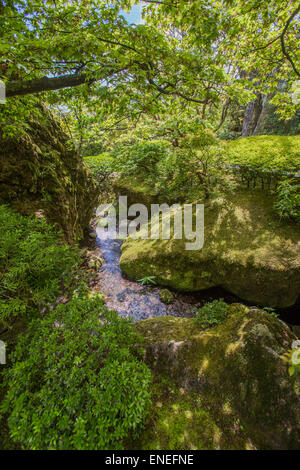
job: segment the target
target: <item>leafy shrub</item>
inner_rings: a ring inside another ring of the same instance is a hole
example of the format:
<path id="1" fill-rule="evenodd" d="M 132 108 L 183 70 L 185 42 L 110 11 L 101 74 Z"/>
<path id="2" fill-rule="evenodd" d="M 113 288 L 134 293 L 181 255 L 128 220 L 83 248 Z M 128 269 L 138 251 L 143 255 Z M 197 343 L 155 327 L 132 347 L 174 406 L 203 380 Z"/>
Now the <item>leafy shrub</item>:
<path id="1" fill-rule="evenodd" d="M 103 143 L 103 139 L 98 139 L 93 136 L 92 139 L 89 139 L 85 138 L 82 144 L 81 151 L 81 155 L 85 157 L 88 157 L 92 155 L 97 155 L 103 152 L 103 147 L 104 147 Z M 86 133 L 86 128 L 85 131 Z M 80 135 L 79 138 L 80 140 Z"/>
<path id="2" fill-rule="evenodd" d="M 182 200 L 187 201 L 190 194 L 197 191 L 199 186 L 199 182 L 197 177 L 190 162 L 190 158 L 185 149 L 177 149 L 158 162 L 156 169 L 157 172 L 155 180 L 155 189 L 157 193 L 165 195 L 167 199 L 173 199 L 178 201 Z"/>
<path id="3" fill-rule="evenodd" d="M 300 182 L 297 184 L 294 180 L 288 179 L 281 182 L 278 187 L 277 192 L 277 200 L 275 204 L 275 209 L 281 218 L 285 219 L 290 218 L 300 222 Z"/>
<path id="4" fill-rule="evenodd" d="M 174 198 L 183 199 L 186 201 L 204 197 L 208 198 L 222 186 L 223 188 L 226 183 L 224 176 L 223 153 L 223 148 L 213 133 L 207 131 L 203 131 L 193 136 L 188 136 L 181 141 L 182 148 L 176 150 L 158 163 L 157 168 L 156 188 L 158 192 L 165 193 Z"/>
<path id="5" fill-rule="evenodd" d="M 211 302 L 207 303 L 196 312 L 195 320 L 198 325 L 204 328 L 213 326 L 219 324 L 225 320 L 228 314 L 229 305 L 222 299 L 218 300 L 215 300 Z"/>
<path id="6" fill-rule="evenodd" d="M 72 271 L 77 266 L 79 259 L 77 251 L 62 243 L 62 239 L 56 229 L 49 225 L 44 219 L 22 216 L 6 206 L 0 205 L 0 330 L 7 327 L 11 326 L 17 316 L 30 317 L 36 314 L 41 306 L 54 300 L 60 293 L 63 285 L 67 286 L 70 282 Z"/>
<path id="7" fill-rule="evenodd" d="M 208 149 L 213 146 L 217 146 L 218 144 L 218 140 L 214 134 L 210 131 L 208 130 L 204 130 L 200 132 L 199 132 L 195 135 L 191 135 L 186 137 L 182 142 L 183 146 L 204 152 Z"/>
<path id="8" fill-rule="evenodd" d="M 108 153 L 102 153 L 102 154 L 94 156 L 84 157 L 84 161 L 86 165 L 91 171 L 91 176 L 97 181 L 101 180 L 104 177 L 106 177 L 110 175 L 112 171 L 113 159 Z"/>
<path id="9" fill-rule="evenodd" d="M 99 196 L 99 203 L 108 201 L 113 199 L 112 186 L 113 160 L 113 159 L 108 152 L 95 156 L 85 157 L 84 161 L 87 167 L 90 169 L 92 177 L 97 184 L 98 188 Z"/>
<path id="10" fill-rule="evenodd" d="M 39 322 L 32 322 L 26 335 L 20 337 L 12 361 L 12 367 L 6 372 L 5 380 L 8 390 L 0 410 L 8 415 L 8 422 L 12 438 L 21 444 L 24 449 L 80 449 L 122 449 L 122 439 L 131 431 L 136 431 L 144 418 L 149 400 L 149 387 L 152 376 L 146 365 L 137 359 L 133 352 L 137 339 L 128 321 L 119 317 L 116 312 L 110 312 L 105 309 L 99 296 L 90 297 L 80 291 L 69 303 L 60 305 Z"/>
<path id="11" fill-rule="evenodd" d="M 129 146 L 118 147 L 114 152 L 115 160 L 115 170 L 124 175 L 129 175 L 134 176 L 142 174 L 149 177 L 153 177 L 156 172 L 156 164 L 170 152 L 171 148 L 171 144 L 166 141 L 141 141 Z"/>

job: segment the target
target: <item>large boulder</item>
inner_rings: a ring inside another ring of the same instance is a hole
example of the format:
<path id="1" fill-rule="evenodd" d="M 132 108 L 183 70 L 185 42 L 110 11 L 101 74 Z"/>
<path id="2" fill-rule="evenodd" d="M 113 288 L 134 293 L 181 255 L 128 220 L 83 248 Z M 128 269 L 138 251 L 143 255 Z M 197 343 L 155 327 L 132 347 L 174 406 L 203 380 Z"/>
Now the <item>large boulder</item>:
<path id="1" fill-rule="evenodd" d="M 149 319 L 137 323 L 133 326 L 142 336 L 145 349 L 145 361 L 149 365 L 160 382 L 167 380 L 174 381 L 185 398 L 197 395 L 201 401 L 201 409 L 198 409 L 198 434 L 207 436 L 202 428 L 207 421 L 212 429 L 214 422 L 218 424 L 218 440 L 209 440 L 204 446 L 219 448 L 248 448 L 252 447 L 260 449 L 297 449 L 300 445 L 300 378 L 289 377 L 287 365 L 280 356 L 289 349 L 296 338 L 286 324 L 270 315 L 255 308 L 249 309 L 236 303 L 230 306 L 229 315 L 223 323 L 211 329 L 203 330 L 192 319 L 165 317 Z M 151 423 L 151 429 L 144 429 L 148 440 L 158 433 L 162 426 L 159 415 Z M 181 420 L 177 433 L 184 435 L 190 425 L 187 414 L 185 421 Z M 193 436 L 194 448 L 202 447 L 195 437 L 196 431 L 194 426 Z M 238 427 L 235 433 L 228 424 L 228 420 L 231 416 L 233 425 Z M 248 438 L 243 444 L 240 440 L 241 430 Z M 231 443 L 225 440 L 232 433 Z M 225 418 L 225 429 L 220 429 Z M 194 408 L 199 407 L 194 399 Z M 193 408 L 189 413 L 192 419 Z M 169 419 L 163 414 L 163 420 Z M 225 437 L 224 445 L 220 444 Z M 170 432 L 164 427 L 164 432 Z M 160 408 L 166 406 L 161 403 Z"/>
<path id="2" fill-rule="evenodd" d="M 84 230 L 89 224 L 93 209 L 96 205 L 97 197 L 96 187 L 78 153 L 69 143 L 67 137 L 60 126 L 48 110 L 41 105 L 36 107 L 36 115 L 31 114 L 21 132 L 15 135 L 5 137 L 0 133 L 0 179 L 1 183 L 0 194 L 0 202 L 8 203 L 20 212 L 26 214 L 43 211 L 50 222 L 55 223 L 61 228 L 67 241 L 71 243 L 81 238 Z"/>
<path id="3" fill-rule="evenodd" d="M 127 238 L 123 245 L 120 263 L 122 271 L 131 278 L 137 279 L 150 275 L 155 275 L 157 283 L 177 289 L 188 291 L 199 291 L 215 286 L 220 286 L 246 301 L 263 306 L 286 307 L 294 304 L 300 293 L 300 226 L 274 219 L 273 198 L 258 190 L 256 192 L 238 191 L 205 204 L 204 228 L 204 247 L 200 250 L 189 251 L 184 248 L 187 240 L 141 239 Z M 143 226 L 142 233 L 148 230 L 148 226 Z"/>

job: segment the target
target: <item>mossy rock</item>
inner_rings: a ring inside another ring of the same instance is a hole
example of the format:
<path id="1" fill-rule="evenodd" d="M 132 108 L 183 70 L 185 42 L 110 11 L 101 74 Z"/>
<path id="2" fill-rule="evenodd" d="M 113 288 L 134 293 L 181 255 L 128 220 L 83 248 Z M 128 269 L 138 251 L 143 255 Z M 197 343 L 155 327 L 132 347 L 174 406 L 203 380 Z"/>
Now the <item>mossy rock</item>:
<path id="1" fill-rule="evenodd" d="M 300 445 L 300 378 L 289 377 L 287 364 L 279 357 L 290 347 L 296 336 L 283 322 L 260 310 L 247 308 L 238 304 L 232 304 L 227 319 L 219 326 L 206 330 L 197 326 L 194 319 L 176 318 L 171 316 L 149 319 L 137 323 L 133 326 L 144 337 L 145 360 L 155 374 L 175 382 L 178 388 L 183 388 L 186 392 L 198 394 L 205 409 L 210 410 L 219 423 L 226 420 L 227 414 L 240 422 L 241 427 L 249 438 L 257 449 L 297 449 Z"/>
<path id="2" fill-rule="evenodd" d="M 120 263 L 122 271 L 129 277 L 135 279 L 155 273 L 158 284 L 186 291 L 197 291 L 220 286 L 246 301 L 263 306 L 286 307 L 294 304 L 300 293 L 300 226 L 275 219 L 273 207 L 274 201 L 271 196 L 259 191 L 252 193 L 242 190 L 215 199 L 205 204 L 204 227 L 204 245 L 202 249 L 190 251 L 185 249 L 187 240 L 167 239 L 139 239 L 127 238 L 123 245 Z M 144 225 L 141 232 L 146 232 L 150 233 L 149 226 Z"/>
<path id="3" fill-rule="evenodd" d="M 82 238 L 85 230 L 88 226 L 98 199 L 97 189 L 77 151 L 72 147 L 62 129 L 48 110 L 39 104 L 27 120 L 21 133 L 8 137 L 3 137 L 0 130 L 0 177 L 1 181 L 0 202 L 8 203 L 14 208 L 23 214 L 31 214 L 42 209 L 48 221 L 56 224 L 62 231 L 67 241 L 71 243 Z"/>
<path id="4" fill-rule="evenodd" d="M 256 449 L 251 440 L 241 428 L 238 417 L 228 413 L 228 407 L 225 406 L 225 412 L 221 419 L 206 407 L 205 403 L 200 394 L 182 388 L 162 376 L 156 376 L 152 391 L 152 405 L 143 429 L 138 438 L 132 438 L 125 443 L 126 449 L 151 450 L 223 450 Z"/>
<path id="5" fill-rule="evenodd" d="M 159 297 L 161 301 L 162 302 L 168 305 L 169 304 L 171 304 L 174 300 L 174 295 L 167 289 L 162 289 L 161 291 L 160 289 Z"/>

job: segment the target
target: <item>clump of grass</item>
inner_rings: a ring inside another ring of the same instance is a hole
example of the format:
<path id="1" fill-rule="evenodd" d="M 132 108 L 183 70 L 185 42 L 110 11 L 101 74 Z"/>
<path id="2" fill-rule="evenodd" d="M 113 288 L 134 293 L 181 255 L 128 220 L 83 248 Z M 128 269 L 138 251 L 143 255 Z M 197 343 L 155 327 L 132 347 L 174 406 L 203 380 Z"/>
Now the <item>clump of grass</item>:
<path id="1" fill-rule="evenodd" d="M 226 318 L 228 314 L 229 306 L 222 298 L 218 300 L 214 300 L 205 304 L 205 305 L 196 311 L 195 323 L 200 326 L 204 328 L 211 327 L 219 324 L 223 322 Z"/>

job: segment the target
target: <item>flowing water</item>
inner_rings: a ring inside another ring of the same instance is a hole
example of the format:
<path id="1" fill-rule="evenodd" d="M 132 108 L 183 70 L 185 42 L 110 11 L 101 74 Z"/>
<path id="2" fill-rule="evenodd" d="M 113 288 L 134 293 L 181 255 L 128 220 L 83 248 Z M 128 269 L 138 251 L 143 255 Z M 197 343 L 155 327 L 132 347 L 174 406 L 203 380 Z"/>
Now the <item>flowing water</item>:
<path id="1" fill-rule="evenodd" d="M 144 286 L 140 283 L 125 278 L 122 274 L 119 263 L 121 252 L 122 241 L 118 239 L 111 239 L 111 234 L 107 228 L 97 226 L 96 228 L 98 249 L 103 260 L 103 264 L 99 271 L 98 276 L 97 288 L 104 294 L 106 304 L 108 308 L 118 311 L 122 316 L 129 317 L 133 317 L 136 321 L 152 317 L 169 315 L 178 316 L 194 316 L 192 311 L 195 306 L 197 300 L 193 296 L 178 294 L 174 293 L 174 301 L 171 305 L 167 305 L 160 301 L 159 294 L 161 288 L 154 286 Z"/>
<path id="2" fill-rule="evenodd" d="M 116 310 L 121 315 L 125 317 L 133 317 L 135 321 L 160 316 L 170 315 L 180 317 L 193 317 L 195 314 L 194 310 L 213 300 L 222 298 L 229 304 L 235 302 L 247 303 L 221 288 L 217 287 L 196 293 L 183 293 L 176 291 L 172 291 L 174 298 L 173 304 L 167 305 L 160 301 L 159 294 L 162 287 L 154 286 L 144 286 L 138 282 L 127 279 L 122 273 L 119 262 L 121 253 L 122 240 L 111 238 L 113 234 L 109 232 L 110 229 L 93 224 L 93 226 L 96 230 L 97 237 L 96 239 L 98 255 L 103 259 L 103 264 L 98 273 L 94 289 L 100 291 L 104 296 L 106 305 L 109 309 Z M 281 309 L 277 311 L 281 319 L 292 325 L 299 325 L 300 313 L 299 301 L 295 306 L 285 309 Z"/>

